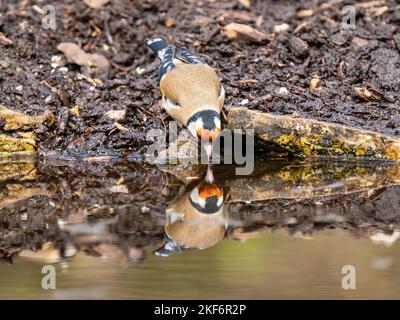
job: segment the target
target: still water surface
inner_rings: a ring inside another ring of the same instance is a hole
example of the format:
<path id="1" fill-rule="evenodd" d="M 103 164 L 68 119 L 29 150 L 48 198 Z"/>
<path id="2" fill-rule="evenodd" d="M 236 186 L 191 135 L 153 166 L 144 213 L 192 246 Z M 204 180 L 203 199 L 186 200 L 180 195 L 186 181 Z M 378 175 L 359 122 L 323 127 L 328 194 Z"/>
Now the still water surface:
<path id="1" fill-rule="evenodd" d="M 200 179 L 183 187 L 186 177 L 180 177 L 125 164 L 102 165 L 86 168 L 28 166 L 25 179 L 15 179 L 12 168 L 3 166 L 3 190 L 0 194 L 1 242 L 0 287 L 0 299 L 81 299 L 281 299 L 313 298 L 318 299 L 354 298 L 369 299 L 400 298 L 400 245 L 398 241 L 400 209 L 399 168 L 344 164 L 318 165 L 285 163 L 259 166 L 253 176 L 240 179 L 229 179 L 230 174 L 216 173 L 216 183 L 208 184 Z M 42 267 L 48 263 L 56 267 L 56 290 L 42 289 Z M 349 264 L 356 268 L 356 290 L 342 289 L 342 267 Z M 189 179 L 196 178 L 192 172 Z"/>

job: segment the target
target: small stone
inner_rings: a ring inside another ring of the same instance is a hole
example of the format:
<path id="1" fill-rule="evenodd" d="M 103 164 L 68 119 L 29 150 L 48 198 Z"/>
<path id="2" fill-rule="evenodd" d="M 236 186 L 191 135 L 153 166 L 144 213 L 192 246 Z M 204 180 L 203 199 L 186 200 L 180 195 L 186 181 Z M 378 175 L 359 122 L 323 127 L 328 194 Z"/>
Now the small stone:
<path id="1" fill-rule="evenodd" d="M 316 77 L 314 78 L 312 78 L 309 85 L 310 89 L 314 89 L 318 87 L 320 83 L 320 79 Z"/>
<path id="2" fill-rule="evenodd" d="M 106 116 L 113 120 L 118 121 L 122 120 L 124 119 L 126 114 L 126 110 L 110 110 L 105 113 Z"/>
<path id="3" fill-rule="evenodd" d="M 352 44 L 353 44 L 359 47 L 363 47 L 369 44 L 368 40 L 357 37 L 355 37 L 354 39 L 353 37 Z"/>
<path id="4" fill-rule="evenodd" d="M 70 109 L 70 112 L 76 116 L 79 117 L 80 115 L 80 111 L 79 106 L 74 106 L 74 107 Z"/>
<path id="5" fill-rule="evenodd" d="M 314 14 L 314 10 L 310 9 L 304 9 L 306 10 L 301 10 L 297 12 L 297 17 L 302 18 L 309 17 L 313 15 Z"/>
<path id="6" fill-rule="evenodd" d="M 135 70 L 138 75 L 142 75 L 146 70 L 145 68 L 137 67 L 136 70 Z"/>
<path id="7" fill-rule="evenodd" d="M 20 92 L 23 90 L 23 86 L 21 85 L 20 85 L 15 88 L 15 89 Z"/>
<path id="8" fill-rule="evenodd" d="M 243 105 L 245 105 L 249 103 L 249 100 L 248 99 L 244 99 L 238 104 Z"/>
<path id="9" fill-rule="evenodd" d="M 284 223 L 286 225 L 292 225 L 297 224 L 298 221 L 297 218 L 293 217 L 289 217 L 291 218 L 287 218 Z"/>
<path id="10" fill-rule="evenodd" d="M 280 87 L 277 92 L 278 94 L 282 96 L 286 96 L 289 95 L 289 90 L 285 87 Z"/>
<path id="11" fill-rule="evenodd" d="M 51 66 L 53 69 L 63 66 L 64 64 L 61 56 L 57 55 L 53 55 L 55 56 L 52 56 L 51 61 Z"/>
<path id="12" fill-rule="evenodd" d="M 286 23 L 282 23 L 284 24 L 276 25 L 275 25 L 273 29 L 275 33 L 277 33 L 286 32 L 289 28 L 290 26 Z"/>
<path id="13" fill-rule="evenodd" d="M 237 1 L 247 9 L 250 9 L 251 5 L 251 1 L 249 0 L 239 0 Z"/>
<path id="14" fill-rule="evenodd" d="M 174 19 L 170 18 L 169 18 L 165 21 L 165 25 L 167 28 L 171 28 L 175 26 L 175 22 Z"/>
<path id="15" fill-rule="evenodd" d="M 0 61 L 0 68 L 6 69 L 10 67 L 11 63 L 9 61 L 1 60 Z"/>
<path id="16" fill-rule="evenodd" d="M 143 206 L 140 208 L 141 212 L 142 213 L 146 213 L 150 212 L 150 208 L 146 207 L 147 206 Z"/>
<path id="17" fill-rule="evenodd" d="M 309 47 L 307 43 L 308 42 L 306 42 L 300 38 L 295 36 L 290 37 L 290 38 L 288 43 L 291 50 L 296 56 L 301 57 L 308 55 L 308 51 Z"/>
<path id="18" fill-rule="evenodd" d="M 101 8 L 111 0 L 84 0 L 85 3 L 91 8 L 95 9 L 99 9 Z"/>
<path id="19" fill-rule="evenodd" d="M 5 36 L 4 34 L 0 32 L 0 44 L 4 46 L 11 46 L 13 43 L 14 42 L 10 39 L 6 37 Z"/>
<path id="20" fill-rule="evenodd" d="M 112 186 L 108 188 L 111 192 L 116 193 L 129 193 L 128 189 L 126 185 L 116 185 Z"/>

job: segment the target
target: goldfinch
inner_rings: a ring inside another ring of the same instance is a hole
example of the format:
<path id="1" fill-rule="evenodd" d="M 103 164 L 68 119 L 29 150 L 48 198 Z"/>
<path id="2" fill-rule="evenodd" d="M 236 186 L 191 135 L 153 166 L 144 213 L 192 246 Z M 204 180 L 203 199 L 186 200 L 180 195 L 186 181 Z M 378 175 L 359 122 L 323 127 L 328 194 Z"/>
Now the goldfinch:
<path id="1" fill-rule="evenodd" d="M 224 208 L 224 197 L 222 188 L 218 185 L 203 181 L 199 183 L 193 188 L 174 199 L 166 210 L 166 222 L 164 227 L 165 233 L 165 244 L 153 253 L 158 256 L 169 256 L 175 253 L 179 253 L 185 250 L 191 250 L 195 249 L 200 250 L 211 247 L 223 239 L 228 225 L 227 212 Z"/>
<path id="2" fill-rule="evenodd" d="M 219 78 L 213 69 L 209 66 L 201 59 L 193 54 L 186 48 L 177 48 L 172 45 L 168 45 L 164 39 L 160 38 L 147 41 L 147 45 L 159 58 L 161 62 L 158 72 L 158 78 L 160 87 L 162 94 L 162 103 L 164 108 L 168 114 L 182 125 L 187 127 L 193 136 L 203 143 L 208 159 L 211 159 L 213 144 L 220 134 L 221 130 L 221 118 L 220 114 L 222 109 L 225 97 L 225 92 Z"/>

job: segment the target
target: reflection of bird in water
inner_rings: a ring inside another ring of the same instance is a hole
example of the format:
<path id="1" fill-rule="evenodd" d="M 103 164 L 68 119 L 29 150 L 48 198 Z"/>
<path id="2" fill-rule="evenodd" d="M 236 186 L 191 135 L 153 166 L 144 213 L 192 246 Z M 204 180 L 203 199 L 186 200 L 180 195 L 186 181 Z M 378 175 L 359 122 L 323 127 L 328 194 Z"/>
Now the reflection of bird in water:
<path id="1" fill-rule="evenodd" d="M 200 250 L 214 246 L 223 239 L 228 225 L 228 214 L 226 209 L 224 209 L 224 196 L 222 188 L 216 183 L 205 181 L 201 181 L 191 189 L 174 199 L 166 210 L 165 236 L 166 240 L 165 244 L 159 249 L 154 252 L 155 255 L 162 256 L 169 256 L 174 253 L 178 253 L 184 250 L 196 249 Z"/>

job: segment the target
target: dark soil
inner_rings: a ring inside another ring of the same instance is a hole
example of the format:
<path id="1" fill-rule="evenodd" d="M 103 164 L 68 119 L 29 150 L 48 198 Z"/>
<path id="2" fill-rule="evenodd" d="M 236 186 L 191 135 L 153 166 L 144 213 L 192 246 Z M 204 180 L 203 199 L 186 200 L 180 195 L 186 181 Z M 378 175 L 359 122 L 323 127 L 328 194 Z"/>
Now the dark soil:
<path id="1" fill-rule="evenodd" d="M 167 117 L 159 105 L 160 95 L 156 78 L 157 61 L 144 44 L 145 39 L 162 36 L 179 46 L 187 46 L 219 71 L 227 92 L 226 105 L 238 105 L 248 98 L 247 107 L 280 114 L 288 114 L 354 126 L 396 136 L 400 136 L 400 7 L 397 1 L 382 1 L 382 5 L 371 7 L 357 7 L 356 29 L 345 30 L 340 26 L 344 16 L 341 12 L 343 5 L 360 3 L 358 1 L 339 1 L 329 5 L 327 1 L 253 1 L 249 10 L 235 0 L 215 1 L 144 1 L 113 0 L 98 10 L 88 8 L 84 1 L 52 1 L 57 15 L 56 30 L 46 30 L 41 27 L 42 17 L 33 6 L 43 7 L 43 3 L 38 1 L 2 1 L 0 13 L 0 30 L 13 44 L 0 44 L 0 103 L 30 115 L 42 113 L 45 108 L 51 108 L 58 120 L 53 129 L 37 128 L 41 150 L 58 150 L 72 154 L 119 154 L 124 151 L 136 152 L 151 142 L 146 139 L 146 133 L 149 129 L 166 127 Z M 74 42 L 87 52 L 103 54 L 111 63 L 107 74 L 88 74 L 77 65 L 65 64 L 68 69 L 52 68 L 52 56 L 65 57 L 56 48 L 60 42 Z M 231 22 L 243 23 L 252 26 L 268 35 L 268 42 L 255 44 L 228 40 L 220 29 Z M 128 130 L 116 129 L 115 122 L 104 114 L 110 110 L 126 110 L 125 119 L 117 121 Z M 355 94 L 356 87 L 366 88 L 373 93 L 373 101 L 366 101 Z M 313 90 L 309 88 L 310 79 L 317 76 L 321 79 L 320 87 Z M 312 8 L 314 15 L 302 18 L 297 17 L 297 11 Z M 274 26 L 286 23 L 290 26 L 287 32 L 274 33 Z M 89 80 L 79 78 L 78 73 L 85 73 Z M 95 87 L 89 79 L 100 78 Z M 71 112 L 76 105 L 80 113 Z M 283 94 L 282 87 L 288 90 L 289 94 Z M 379 11 L 386 5 L 387 11 Z"/>

